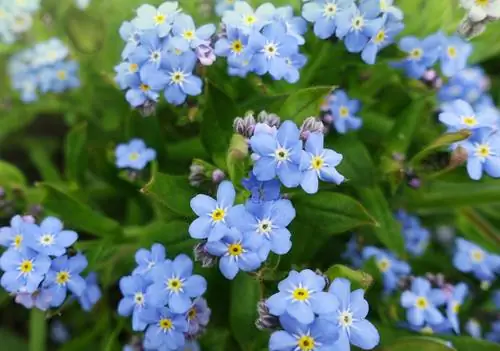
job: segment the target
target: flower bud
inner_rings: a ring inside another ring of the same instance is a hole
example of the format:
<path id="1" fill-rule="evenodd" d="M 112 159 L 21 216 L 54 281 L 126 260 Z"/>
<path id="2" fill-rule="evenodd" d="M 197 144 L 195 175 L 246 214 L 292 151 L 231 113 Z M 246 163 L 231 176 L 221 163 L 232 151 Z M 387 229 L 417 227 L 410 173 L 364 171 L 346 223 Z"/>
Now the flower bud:
<path id="1" fill-rule="evenodd" d="M 245 117 L 238 117 L 234 120 L 233 125 L 233 126 L 235 133 L 239 134 L 247 138 L 250 138 L 254 133 L 256 122 L 252 112 L 250 112 L 250 111 L 246 113 Z"/>
<path id="2" fill-rule="evenodd" d="M 255 325 L 259 330 L 273 330 L 279 327 L 279 319 L 275 316 L 270 313 L 268 308 L 266 305 L 265 300 L 260 300 L 257 305 L 257 307 L 259 318 L 256 320 Z"/>
<path id="3" fill-rule="evenodd" d="M 305 119 L 300 128 L 300 138 L 303 140 L 307 140 L 307 139 L 311 133 L 324 133 L 326 129 L 323 124 L 321 120 L 320 120 L 315 117 L 312 116 Z"/>
<path id="4" fill-rule="evenodd" d="M 157 102 L 156 102 L 152 100 L 147 100 L 144 104 L 138 107 L 137 108 L 140 114 L 144 117 L 148 117 L 152 115 L 156 114 L 156 110 Z"/>
<path id="5" fill-rule="evenodd" d="M 206 66 L 210 66 L 211 65 L 215 62 L 216 58 L 213 48 L 209 45 L 208 41 L 206 44 L 203 44 L 197 47 L 195 51 L 198 59 L 202 65 Z"/>
<path id="6" fill-rule="evenodd" d="M 219 184 L 223 180 L 225 179 L 225 175 L 223 171 L 219 169 L 215 169 L 212 173 L 212 182 L 215 184 Z"/>
<path id="7" fill-rule="evenodd" d="M 216 257 L 211 255 L 206 250 L 205 245 L 206 247 L 206 242 L 202 242 L 195 245 L 193 250 L 194 254 L 195 261 L 200 262 L 203 268 L 209 268 L 214 266 L 216 262 Z"/>
<path id="8" fill-rule="evenodd" d="M 258 116 L 258 122 L 266 124 L 271 127 L 279 127 L 280 123 L 280 118 L 278 115 L 271 113 L 269 114 L 265 111 L 261 111 Z"/>

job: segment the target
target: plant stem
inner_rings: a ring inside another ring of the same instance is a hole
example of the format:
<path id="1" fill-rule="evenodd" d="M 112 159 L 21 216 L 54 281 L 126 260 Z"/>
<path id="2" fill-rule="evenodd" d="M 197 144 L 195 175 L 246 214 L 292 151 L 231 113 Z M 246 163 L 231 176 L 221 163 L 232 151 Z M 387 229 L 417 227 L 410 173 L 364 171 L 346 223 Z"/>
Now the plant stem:
<path id="1" fill-rule="evenodd" d="M 30 330 L 29 347 L 29 351 L 46 351 L 46 333 L 47 326 L 44 312 L 37 309 L 33 308 L 30 314 Z"/>

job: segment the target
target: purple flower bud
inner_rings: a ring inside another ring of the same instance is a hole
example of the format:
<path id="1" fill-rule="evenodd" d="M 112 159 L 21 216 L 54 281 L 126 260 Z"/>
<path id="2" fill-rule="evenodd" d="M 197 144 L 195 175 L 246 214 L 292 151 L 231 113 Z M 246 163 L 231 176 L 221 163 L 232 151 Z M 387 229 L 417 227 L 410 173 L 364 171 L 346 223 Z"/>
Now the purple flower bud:
<path id="1" fill-rule="evenodd" d="M 32 215 L 26 215 L 22 217 L 23 221 L 30 224 L 34 224 L 36 220 L 35 219 Z"/>
<path id="2" fill-rule="evenodd" d="M 138 111 L 140 112 L 143 117 L 148 117 L 155 114 L 156 112 L 156 110 L 157 102 L 151 100 L 147 100 L 142 106 L 137 107 Z"/>
<path id="3" fill-rule="evenodd" d="M 195 261 L 200 262 L 203 268 L 209 268 L 214 266 L 216 262 L 216 257 L 211 255 L 205 250 L 206 242 L 202 242 L 197 244 L 196 244 L 193 250 L 194 254 Z"/>
<path id="4" fill-rule="evenodd" d="M 413 177 L 408 183 L 411 187 L 416 189 L 420 188 L 421 184 L 422 184 L 420 179 L 416 177 Z"/>
<path id="5" fill-rule="evenodd" d="M 322 118 L 324 123 L 328 124 L 332 124 L 333 122 L 333 116 L 330 114 L 325 114 Z"/>
<path id="6" fill-rule="evenodd" d="M 312 116 L 305 119 L 300 128 L 300 136 L 302 140 L 307 140 L 308 136 L 309 138 L 310 133 L 324 133 L 326 130 L 322 122 L 315 117 Z"/>
<path id="7" fill-rule="evenodd" d="M 266 300 L 260 300 L 257 305 L 257 308 L 259 317 L 255 323 L 256 327 L 260 330 L 272 330 L 277 328 L 279 324 L 279 319 L 275 316 L 270 313 L 265 301 Z"/>
<path id="8" fill-rule="evenodd" d="M 216 56 L 213 49 L 207 41 L 207 44 L 203 44 L 197 47 L 195 51 L 198 58 L 201 64 L 205 66 L 209 66 L 213 64 L 216 59 Z"/>
<path id="9" fill-rule="evenodd" d="M 253 136 L 256 123 L 255 119 L 252 112 L 247 112 L 246 116 L 242 118 L 243 117 L 238 117 L 234 120 L 233 125 L 233 126 L 235 133 L 239 134 L 249 139 L 252 135 Z"/>
<path id="10" fill-rule="evenodd" d="M 280 118 L 278 115 L 271 113 L 269 114 L 265 111 L 261 111 L 258 116 L 258 122 L 265 124 L 266 124 L 271 127 L 279 127 L 280 123 Z"/>
<path id="11" fill-rule="evenodd" d="M 218 184 L 223 180 L 225 179 L 225 175 L 223 171 L 219 169 L 215 169 L 212 173 L 212 181 L 214 184 Z"/>

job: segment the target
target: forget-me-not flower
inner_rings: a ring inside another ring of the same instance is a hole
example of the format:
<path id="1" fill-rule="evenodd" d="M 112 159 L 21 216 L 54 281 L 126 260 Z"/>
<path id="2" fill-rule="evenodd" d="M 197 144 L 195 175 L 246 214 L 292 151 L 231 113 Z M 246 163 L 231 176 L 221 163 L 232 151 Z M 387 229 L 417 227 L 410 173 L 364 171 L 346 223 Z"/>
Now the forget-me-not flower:
<path id="1" fill-rule="evenodd" d="M 137 275 L 126 276 L 121 278 L 119 284 L 123 297 L 120 301 L 118 307 L 118 314 L 122 316 L 128 316 L 132 315 L 132 327 L 134 331 L 144 331 L 147 325 L 140 317 L 143 310 L 150 307 L 149 300 L 146 290 L 150 284 L 143 276 L 135 274 Z"/>
<path id="2" fill-rule="evenodd" d="M 460 0 L 460 4 L 468 13 L 468 17 L 471 21 L 476 22 L 482 21 L 489 16 L 495 18 L 500 18 L 500 2 L 497 0 Z"/>
<path id="3" fill-rule="evenodd" d="M 151 251 L 143 248 L 138 249 L 135 255 L 135 260 L 138 266 L 133 270 L 132 274 L 142 275 L 146 280 L 150 281 L 152 280 L 151 273 L 152 269 L 158 264 L 160 264 L 165 261 L 166 257 L 166 252 L 165 247 L 161 244 L 152 244 Z"/>
<path id="4" fill-rule="evenodd" d="M 335 128 L 337 132 L 341 134 L 345 134 L 349 129 L 355 130 L 360 128 L 362 124 L 361 118 L 357 117 L 356 114 L 360 108 L 360 104 L 359 100 L 353 99 L 349 99 L 346 93 L 342 90 L 336 90 L 332 95 L 329 106 L 331 114 L 333 118 L 333 123 Z"/>
<path id="5" fill-rule="evenodd" d="M 121 38 L 127 43 L 121 54 L 122 59 L 127 59 L 132 52 L 136 50 L 140 42 L 142 31 L 137 28 L 132 22 L 125 21 L 121 25 L 119 29 L 119 33 Z"/>
<path id="6" fill-rule="evenodd" d="M 249 34 L 252 32 L 259 31 L 266 25 L 270 23 L 276 9 L 271 3 L 265 3 L 261 5 L 254 11 L 252 7 L 245 1 L 237 0 L 234 5 L 234 9 L 225 11 L 222 18 L 222 22 L 229 27 L 237 27 Z"/>
<path id="7" fill-rule="evenodd" d="M 500 343 L 500 320 L 499 320 L 492 323 L 491 331 L 485 334 L 485 338 L 491 342 Z"/>
<path id="8" fill-rule="evenodd" d="M 85 280 L 86 284 L 86 287 L 84 291 L 81 295 L 77 297 L 79 303 L 84 311 L 90 311 L 96 303 L 101 299 L 102 293 L 100 288 L 98 282 L 97 274 L 94 272 L 90 272 Z"/>
<path id="9" fill-rule="evenodd" d="M 411 271 L 411 267 L 405 262 L 397 259 L 391 252 L 371 246 L 368 246 L 363 249 L 362 254 L 364 260 L 374 257 L 376 264 L 382 275 L 383 280 L 384 290 L 386 293 L 390 293 L 396 289 L 400 278 L 408 275 Z"/>
<path id="10" fill-rule="evenodd" d="M 155 309 L 154 308 L 142 310 L 141 317 L 148 325 L 145 335 L 144 346 L 146 349 L 169 350 L 177 350 L 185 345 L 185 338 L 184 334 L 187 330 L 187 322 L 183 314 L 176 314 L 166 307 Z"/>
<path id="11" fill-rule="evenodd" d="M 201 94 L 203 84 L 201 79 L 193 73 L 197 60 L 196 55 L 191 51 L 187 51 L 180 55 L 169 54 L 164 57 L 162 61 L 162 68 L 166 71 L 167 77 L 167 84 L 164 93 L 165 99 L 169 102 L 175 105 L 180 105 L 186 100 L 187 96 L 196 96 Z"/>
<path id="12" fill-rule="evenodd" d="M 76 232 L 69 230 L 63 230 L 63 223 L 58 219 L 54 217 L 46 217 L 40 224 L 40 226 L 30 226 L 27 233 L 26 242 L 27 246 L 40 253 L 45 255 L 58 256 L 64 255 L 66 253 L 66 249 L 75 243 L 78 237 Z"/>
<path id="13" fill-rule="evenodd" d="M 489 128 L 481 128 L 476 130 L 470 138 L 462 142 L 461 145 L 467 152 L 468 156 L 467 161 L 467 171 L 471 179 L 476 180 L 481 179 L 484 171 L 490 176 L 496 178 L 500 177 L 500 135 Z"/>
<path id="14" fill-rule="evenodd" d="M 281 185 L 278 179 L 273 179 L 269 181 L 259 181 L 253 172 L 250 172 L 248 178 L 242 179 L 242 184 L 251 194 L 250 200 L 256 203 L 260 203 L 262 201 L 272 201 L 280 199 L 280 187 Z"/>
<path id="15" fill-rule="evenodd" d="M 211 316 L 211 311 L 207 304 L 207 301 L 203 298 L 199 297 L 194 300 L 191 308 L 187 311 L 186 315 L 188 326 L 187 334 L 191 336 L 195 336 L 199 335 L 208 324 Z"/>
<path id="16" fill-rule="evenodd" d="M 276 316 L 281 316 L 287 313 L 298 322 L 304 324 L 309 324 L 313 322 L 315 318 L 315 314 L 324 315 L 330 313 L 334 313 L 339 307 L 339 302 L 335 296 L 323 291 L 326 284 L 325 279 L 311 270 L 307 269 L 300 272 L 295 271 L 291 271 L 286 279 L 282 280 L 278 285 L 279 292 L 267 299 L 266 303 L 270 313 Z"/>
<path id="17" fill-rule="evenodd" d="M 37 229 L 37 225 L 26 221 L 24 218 L 19 215 L 16 215 L 10 219 L 10 226 L 0 228 L 0 245 L 5 247 L 14 249 L 19 251 L 23 250 L 26 246 L 26 233 Z"/>
<path id="18" fill-rule="evenodd" d="M 40 284 L 45 278 L 50 267 L 51 261 L 47 255 L 41 254 L 30 249 L 26 249 L 22 251 L 18 251 L 13 249 L 8 249 L 0 258 L 0 267 L 4 272 L 0 282 L 3 288 L 9 292 L 14 293 L 18 292 L 33 293 L 37 290 Z"/>
<path id="19" fill-rule="evenodd" d="M 148 101 L 157 101 L 159 97 L 159 93 L 164 89 L 169 82 L 169 77 L 162 71 L 154 67 L 154 65 L 145 65 L 139 69 L 138 74 L 132 74 L 128 80 L 128 84 L 130 88 L 126 93 L 126 99 L 133 107 L 137 107 L 143 105 Z"/>
<path id="20" fill-rule="evenodd" d="M 471 105 L 463 100 L 455 100 L 449 103 L 448 103 L 442 107 L 442 111 L 439 115 L 439 120 L 450 128 L 451 131 L 457 131 L 463 129 L 468 129 L 470 130 L 485 127 L 492 127 L 496 120 L 495 116 L 485 113 L 476 114 Z"/>
<path id="21" fill-rule="evenodd" d="M 458 36 L 452 36 L 448 38 L 443 36 L 441 54 L 441 70 L 444 75 L 448 77 L 451 77 L 461 71 L 466 67 L 467 61 L 469 57 L 472 52 L 472 45 L 463 39 Z"/>
<path id="22" fill-rule="evenodd" d="M 216 3 L 215 7 L 215 11 L 218 16 L 222 16 L 223 15 L 225 11 L 232 10 L 234 9 L 234 6 L 235 0 L 217 0 Z"/>
<path id="23" fill-rule="evenodd" d="M 303 18 L 298 16 L 294 16 L 293 6 L 283 6 L 276 9 L 273 16 L 273 19 L 285 24 L 287 34 L 293 36 L 297 41 L 298 45 L 303 45 L 305 42 L 303 35 L 307 32 L 307 23 Z"/>
<path id="24" fill-rule="evenodd" d="M 156 29 L 158 36 L 162 38 L 166 36 L 170 33 L 172 24 L 176 16 L 181 11 L 178 8 L 178 2 L 174 1 L 166 1 L 157 8 L 148 4 L 141 5 L 137 10 L 137 17 L 132 22 L 135 27 L 141 30 Z"/>
<path id="25" fill-rule="evenodd" d="M 216 30 L 215 25 L 211 24 L 207 24 L 202 26 L 197 29 L 191 16 L 184 14 L 179 14 L 175 19 L 172 30 L 173 36 L 170 40 L 170 44 L 175 48 L 183 52 L 186 51 L 190 48 L 195 49 L 201 45 L 209 43 L 212 36 Z"/>
<path id="26" fill-rule="evenodd" d="M 447 300 L 446 311 L 446 315 L 454 331 L 458 334 L 460 333 L 460 327 L 458 317 L 461 305 L 463 304 L 464 300 L 468 293 L 468 286 L 464 283 L 459 283 L 453 287 L 451 294 Z"/>
<path id="27" fill-rule="evenodd" d="M 154 68 L 158 69 L 161 63 L 162 57 L 165 53 L 165 48 L 163 40 L 159 38 L 154 30 L 144 31 L 140 36 L 140 40 L 139 41 L 140 45 L 128 55 L 128 60 L 141 66 L 145 64 L 154 66 Z"/>
<path id="28" fill-rule="evenodd" d="M 304 4 L 302 11 L 302 16 L 309 22 L 314 23 L 314 32 L 316 36 L 322 39 L 328 39 L 334 34 L 337 27 L 337 19 L 339 14 L 348 11 L 354 11 L 354 0 L 315 0 Z"/>
<path id="29" fill-rule="evenodd" d="M 404 28 L 404 24 L 402 22 L 394 21 L 386 21 L 386 23 L 373 35 L 362 50 L 361 57 L 365 63 L 371 64 L 375 63 L 378 52 L 389 45 L 393 43 L 395 36 L 399 34 Z M 382 1 L 388 1 L 386 0 L 379 0 Z"/>
<path id="30" fill-rule="evenodd" d="M 228 27 L 226 31 L 226 35 L 217 40 L 214 49 L 217 56 L 227 57 L 228 63 L 231 66 L 241 66 L 244 60 L 250 61 L 251 57 L 251 54 L 248 48 L 248 34 L 246 34 L 240 29 L 236 27 Z"/>
<path id="31" fill-rule="evenodd" d="M 382 14 L 386 18 L 390 21 L 401 21 L 404 16 L 403 11 L 394 5 L 394 0 L 360 0 L 361 8 L 365 8 L 368 6 L 373 6 L 377 8 Z"/>
<path id="32" fill-rule="evenodd" d="M 399 48 L 408 54 L 407 58 L 400 62 L 396 62 L 392 64 L 395 67 L 404 69 L 406 74 L 411 78 L 418 79 L 424 74 L 426 70 L 436 62 L 440 54 L 442 37 L 440 36 L 432 35 L 422 40 L 412 36 L 408 36 L 401 39 L 399 43 Z"/>
<path id="33" fill-rule="evenodd" d="M 118 145 L 115 150 L 116 164 L 118 168 L 129 168 L 135 170 L 142 170 L 149 162 L 153 161 L 156 157 L 156 150 L 149 148 L 147 148 L 143 140 L 135 138 L 126 143 Z"/>
<path id="34" fill-rule="evenodd" d="M 469 241 L 467 241 L 459 237 L 456 241 L 456 250 L 453 259 L 454 266 L 459 270 L 466 273 L 472 272 L 478 279 L 486 281 L 492 281 L 495 277 L 495 271 L 500 268 L 500 256 L 489 253 L 477 245 Z"/>
<path id="35" fill-rule="evenodd" d="M 468 334 L 474 338 L 479 339 L 481 339 L 482 335 L 481 325 L 480 324 L 476 319 L 472 318 L 466 322 L 465 326 L 465 330 Z"/>

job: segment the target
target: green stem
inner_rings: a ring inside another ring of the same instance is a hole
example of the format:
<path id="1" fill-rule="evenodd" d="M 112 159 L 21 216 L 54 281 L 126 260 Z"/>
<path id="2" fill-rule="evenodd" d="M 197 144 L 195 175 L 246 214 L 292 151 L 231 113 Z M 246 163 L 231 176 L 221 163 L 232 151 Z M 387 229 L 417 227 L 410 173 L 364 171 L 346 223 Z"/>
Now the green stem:
<path id="1" fill-rule="evenodd" d="M 29 351 L 46 351 L 46 342 L 47 326 L 46 322 L 45 313 L 33 307 L 30 314 L 30 330 L 29 347 Z"/>

